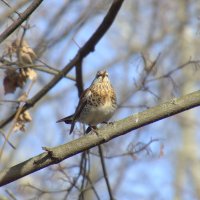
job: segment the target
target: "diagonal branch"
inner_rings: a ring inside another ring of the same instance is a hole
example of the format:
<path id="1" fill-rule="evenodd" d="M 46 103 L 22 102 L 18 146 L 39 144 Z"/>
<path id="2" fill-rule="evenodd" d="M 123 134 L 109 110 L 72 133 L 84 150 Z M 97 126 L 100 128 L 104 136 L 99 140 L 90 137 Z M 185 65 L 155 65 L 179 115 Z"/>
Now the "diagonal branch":
<path id="1" fill-rule="evenodd" d="M 200 90 L 178 98 L 174 98 L 167 102 L 131 116 L 116 122 L 112 125 L 109 125 L 98 130 L 98 135 L 95 133 L 85 135 L 80 138 L 54 148 L 46 148 L 47 152 L 45 152 L 37 156 L 31 158 L 10 168 L 4 170 L 0 172 L 0 187 L 23 177 L 46 167 L 50 165 L 58 163 L 66 159 L 100 144 L 105 143 L 116 137 L 118 137 L 136 129 L 160 120 L 174 115 L 195 107 L 200 106 Z"/>
<path id="2" fill-rule="evenodd" d="M 73 67 L 82 62 L 82 61 L 90 52 L 94 51 L 95 46 L 98 42 L 103 36 L 110 27 L 114 21 L 115 18 L 123 2 L 123 0 L 114 0 L 107 14 L 100 25 L 95 32 L 82 48 L 81 48 L 72 60 L 65 66 L 61 72 L 54 77 L 50 82 L 33 97 L 29 100 L 28 101 L 23 108 L 22 111 L 23 112 L 36 104 L 42 97 L 46 95 L 46 93 L 56 85 Z M 2 128 L 3 127 L 13 119 L 16 113 L 16 112 L 12 114 L 6 119 L 1 121 L 0 122 L 0 128 Z"/>
<path id="3" fill-rule="evenodd" d="M 44 0 L 34 0 L 32 4 L 21 14 L 20 15 L 17 20 L 12 23 L 4 32 L 0 34 L 0 43 L 2 42 L 11 34 L 28 18 L 35 10 L 42 2 Z"/>

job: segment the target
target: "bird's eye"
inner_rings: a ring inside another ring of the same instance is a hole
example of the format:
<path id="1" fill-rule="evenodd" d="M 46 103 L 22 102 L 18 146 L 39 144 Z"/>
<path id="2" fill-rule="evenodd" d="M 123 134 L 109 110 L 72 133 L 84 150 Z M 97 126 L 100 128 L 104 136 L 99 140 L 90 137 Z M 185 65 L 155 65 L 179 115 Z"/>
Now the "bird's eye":
<path id="1" fill-rule="evenodd" d="M 97 77 L 98 77 L 102 76 L 101 72 L 97 72 L 96 78 Z"/>
<path id="2" fill-rule="evenodd" d="M 98 71 L 96 75 L 96 78 L 103 77 L 104 79 L 105 76 L 108 77 L 108 73 L 105 71 Z"/>

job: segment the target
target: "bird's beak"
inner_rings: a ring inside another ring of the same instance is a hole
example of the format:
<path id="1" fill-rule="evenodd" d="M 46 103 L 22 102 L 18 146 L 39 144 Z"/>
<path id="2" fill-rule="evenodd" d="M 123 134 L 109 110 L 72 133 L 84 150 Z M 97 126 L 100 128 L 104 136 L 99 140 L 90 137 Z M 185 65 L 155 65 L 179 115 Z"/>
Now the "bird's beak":
<path id="1" fill-rule="evenodd" d="M 104 71 L 104 72 L 102 75 L 103 80 L 106 76 L 106 73 L 108 72 Z"/>

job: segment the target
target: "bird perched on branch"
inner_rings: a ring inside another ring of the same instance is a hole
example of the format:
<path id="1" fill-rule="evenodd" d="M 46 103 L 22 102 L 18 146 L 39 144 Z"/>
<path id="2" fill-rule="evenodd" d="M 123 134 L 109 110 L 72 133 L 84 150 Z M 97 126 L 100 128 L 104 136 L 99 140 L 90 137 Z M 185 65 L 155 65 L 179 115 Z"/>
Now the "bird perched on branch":
<path id="1" fill-rule="evenodd" d="M 98 71 L 95 78 L 89 88 L 84 91 L 81 96 L 77 107 L 74 114 L 56 121 L 59 122 L 64 122 L 67 124 L 71 124 L 70 134 L 72 133 L 76 122 L 80 122 L 84 123 L 88 125 L 92 128 L 96 128 L 96 125 L 100 123 L 104 123 L 106 122 L 111 118 L 115 111 L 117 107 L 116 99 L 116 95 L 114 90 L 109 79 L 108 74 L 105 70 L 101 70 L 103 71 Z"/>

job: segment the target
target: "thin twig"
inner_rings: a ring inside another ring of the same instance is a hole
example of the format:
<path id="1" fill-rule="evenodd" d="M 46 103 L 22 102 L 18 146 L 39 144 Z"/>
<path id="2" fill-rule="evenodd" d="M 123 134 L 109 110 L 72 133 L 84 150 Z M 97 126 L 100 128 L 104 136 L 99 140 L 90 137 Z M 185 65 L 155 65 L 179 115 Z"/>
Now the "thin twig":
<path id="1" fill-rule="evenodd" d="M 166 73 L 160 76 L 147 80 L 148 83 L 151 82 L 159 80 L 165 78 L 170 78 L 172 74 L 173 74 L 179 70 L 184 68 L 191 64 L 198 65 L 200 64 L 200 60 L 190 60 L 185 63 L 179 66 L 174 69 L 173 69 Z"/>
<path id="2" fill-rule="evenodd" d="M 0 150 L 0 160 L 1 160 L 3 152 L 4 149 L 7 141 L 9 141 L 9 138 L 12 132 L 13 131 L 16 124 L 19 116 L 21 112 L 23 107 L 21 105 L 17 110 L 17 111 L 14 118 L 13 123 L 8 132 L 6 136 L 6 138 L 3 144 L 3 145 Z"/>
<path id="3" fill-rule="evenodd" d="M 186 95 L 179 98 L 174 98 L 165 103 L 156 106 L 144 111 L 128 117 L 114 123 L 114 125 L 109 125 L 105 128 L 98 129 L 99 136 L 96 135 L 96 133 L 92 134 L 88 134 L 83 136 L 78 139 L 74 140 L 62 145 L 56 146 L 58 147 L 51 148 L 52 153 L 58 158 L 60 162 L 67 158 L 71 157 L 103 143 L 105 143 L 117 137 L 124 135 L 129 132 L 137 129 L 160 120 L 167 118 L 195 107 L 200 106 L 200 91 L 197 91 Z M 58 163 L 58 161 L 50 156 L 45 152 L 38 155 L 16 165 L 12 167 L 5 169 L 0 172 L 0 186 L 5 185 L 18 179 L 44 168 L 50 165 Z"/>
<path id="4" fill-rule="evenodd" d="M 9 191 L 11 190 L 6 189 L 5 191 L 9 196 L 12 200 L 16 200 L 18 199 L 14 196 L 13 192 Z"/>
<path id="5" fill-rule="evenodd" d="M 1 160 L 3 152 L 4 149 L 7 141 L 9 141 L 9 138 L 13 131 L 15 127 L 17 122 L 22 110 L 23 110 L 23 105 L 20 105 L 22 106 L 18 106 L 20 107 L 18 108 L 14 118 L 13 123 L 9 130 L 7 136 L 6 134 L 6 138 L 1 149 L 0 150 L 0 160 Z M 32 87 L 35 82 L 36 81 L 32 81 L 29 87 L 28 88 L 27 93 L 26 91 L 26 96 L 27 98 L 29 94 L 31 89 L 32 89 Z"/>
<path id="6" fill-rule="evenodd" d="M 6 141 L 7 139 L 7 143 L 14 149 L 16 149 L 16 148 L 6 137 L 6 135 L 3 130 L 0 129 L 0 132 L 2 136 L 3 136 Z"/>
<path id="7" fill-rule="evenodd" d="M 20 17 L 20 13 L 13 9 L 9 4 L 9 2 L 8 4 L 5 0 L 1 0 L 5 5 L 11 9 L 11 11 L 5 14 L 11 13 L 10 14 L 15 13 L 19 16 L 17 17 Z M 7 15 L 8 16 L 14 21 L 14 20 L 11 16 Z M 24 2 L 23 3 L 24 5 Z"/>
<path id="8" fill-rule="evenodd" d="M 0 65 L 0 69 L 5 69 L 5 70 L 9 68 L 14 69 L 12 70 L 17 70 L 21 68 L 29 68 L 40 71 L 48 73 L 48 74 L 57 75 L 62 73 L 61 71 L 57 69 L 52 67 L 46 63 L 40 60 L 37 60 L 43 64 L 44 65 L 34 64 L 26 64 L 25 66 L 21 67 L 17 66 L 20 64 L 17 62 L 11 62 L 4 58 L 0 58 L 0 62 L 4 64 Z M 75 81 L 75 78 L 69 75 L 63 75 L 63 78 L 65 78 L 69 79 L 73 81 Z M 14 65 L 13 67 L 11 66 Z"/>
<path id="9" fill-rule="evenodd" d="M 104 177 L 107 187 L 110 199 L 110 200 L 114 200 L 114 199 L 111 188 L 109 181 L 107 172 L 105 163 L 104 159 L 103 150 L 101 145 L 98 145 L 99 154 L 100 156 L 101 164 L 103 172 Z"/>
<path id="10" fill-rule="evenodd" d="M 82 159 L 81 159 L 82 161 L 80 165 L 80 169 L 82 177 L 82 179 L 80 189 L 79 200 L 84 200 L 84 191 L 86 190 L 84 190 L 86 183 L 87 166 L 87 161 L 86 154 L 87 156 L 87 152 L 88 151 L 82 153 Z"/>
<path id="11" fill-rule="evenodd" d="M 13 17 L 10 16 L 14 13 L 15 13 L 20 17 L 21 14 L 18 12 L 16 11 L 25 5 L 26 3 L 27 5 L 27 0 L 22 0 L 17 2 L 16 5 L 15 5 L 11 8 L 9 4 L 5 1 L 3 0 L 4 4 L 5 4 L 12 9 L 9 9 L 11 10 L 4 12 L 5 13 L 1 14 L 0 23 L 5 22 L 6 18 L 8 18 L 8 17 L 14 21 Z"/>
<path id="12" fill-rule="evenodd" d="M 19 18 L 18 16 L 18 19 L 11 24 L 7 29 L 0 34 L 0 43 L 2 42 L 11 34 L 28 18 L 35 10 L 42 2 L 44 0 L 35 0 L 22 14 L 21 13 Z"/>
<path id="13" fill-rule="evenodd" d="M 87 178 L 88 182 L 89 181 L 92 191 L 93 190 L 94 193 L 97 199 L 98 200 L 100 200 L 101 199 L 96 190 L 92 181 L 88 175 Z M 91 188 L 88 188 L 87 189 L 86 187 L 86 191 L 89 189 Z"/>
<path id="14" fill-rule="evenodd" d="M 34 96 L 30 99 L 28 101 L 23 108 L 22 111 L 23 112 L 28 109 L 35 105 L 42 97 L 46 95 L 46 93 L 54 87 L 62 78 L 65 75 L 75 66 L 83 60 L 90 52 L 94 51 L 95 46 L 103 36 L 110 27 L 114 21 L 115 18 L 124 0 L 115 0 L 111 6 L 107 14 L 100 25 L 95 32 L 89 39 L 86 43 L 78 52 L 72 60 L 65 66 L 61 72 L 57 75 L 45 86 Z M 3 127 L 13 119 L 16 113 L 16 112 L 0 122 L 0 128 L 2 128 Z"/>
<path id="15" fill-rule="evenodd" d="M 76 184 L 79 178 L 81 177 L 82 173 L 83 167 L 82 167 L 84 163 L 85 163 L 85 152 L 83 152 L 82 156 L 81 154 L 81 158 L 80 165 L 78 166 L 82 166 L 79 168 L 79 172 L 77 176 L 74 180 L 72 184 L 71 182 L 71 186 L 68 188 L 68 192 L 65 196 L 65 198 L 66 200 L 73 188 L 74 187 L 76 187 Z"/>

